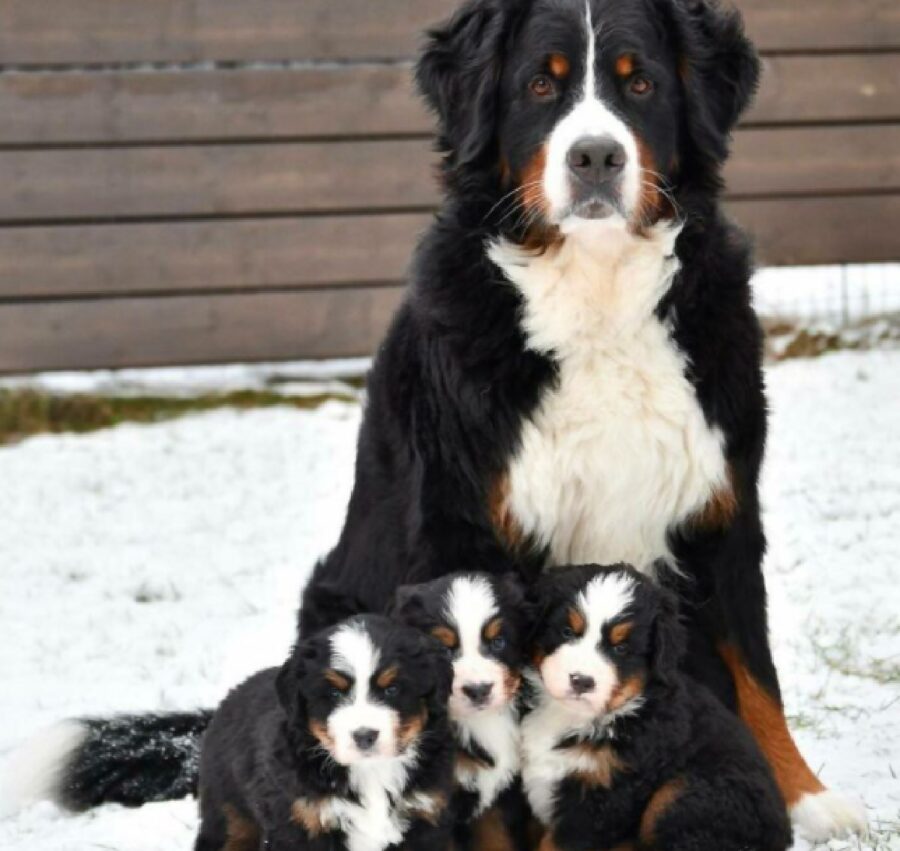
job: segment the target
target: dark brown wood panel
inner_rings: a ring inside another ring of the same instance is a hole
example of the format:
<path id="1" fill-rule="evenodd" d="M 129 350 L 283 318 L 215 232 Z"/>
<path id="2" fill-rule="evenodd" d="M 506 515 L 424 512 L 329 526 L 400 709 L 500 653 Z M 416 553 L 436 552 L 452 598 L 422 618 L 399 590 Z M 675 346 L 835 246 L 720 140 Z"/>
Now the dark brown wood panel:
<path id="1" fill-rule="evenodd" d="M 0 298 L 31 298 L 51 296 L 105 295 L 286 287 L 354 285 L 358 282 L 401 280 L 410 261 L 409 250 L 418 232 L 428 224 L 428 215 L 390 215 L 224 221 L 136 224 L 23 227 L 0 230 Z"/>
<path id="2" fill-rule="evenodd" d="M 40 370 L 119 367 L 349 356 L 370 354 L 375 348 L 403 295 L 401 286 L 323 291 L 125 299 L 0 305 L 0 373 Z"/>
<path id="3" fill-rule="evenodd" d="M 445 0 L 257 0 L 249 7 L 245 0 L 7 0 L 0 6 L 0 64 L 36 65 L 165 61 L 174 62 L 359 58 L 410 56 L 414 53 L 423 28 L 447 16 L 458 4 Z M 900 7 L 892 0 L 740 0 L 751 33 L 763 50 L 842 49 L 900 47 Z"/>
<path id="4" fill-rule="evenodd" d="M 900 262 L 900 249 L 896 236 L 896 222 L 900 220 L 900 195 L 880 196 L 731 201 L 727 206 L 731 214 L 755 237 L 760 265 L 803 265 Z"/>
<path id="5" fill-rule="evenodd" d="M 408 66 L 356 66 L 321 69 L 268 70 L 262 69 L 79 73 L 0 73 L 0 144 L 12 145 L 152 141 L 227 140 L 429 134 L 433 122 L 414 94 Z M 748 124 L 886 120 L 900 119 L 900 56 L 892 54 L 824 56 L 789 56 L 765 59 L 763 83 L 756 104 L 747 117 Z"/>
<path id="6" fill-rule="evenodd" d="M 82 150 L 76 149 L 0 152 L 0 221 L 100 219 L 178 216 L 250 215 L 264 213 L 313 213 L 400 209 L 425 209 L 437 203 L 436 156 L 427 140 L 400 141 L 196 146 Z M 900 190 L 900 124 L 845 127 L 770 129 L 739 130 L 727 174 L 728 192 L 742 196 Z"/>
<path id="7" fill-rule="evenodd" d="M 38 220 L 288 212 L 356 211 L 390 208 L 422 208 L 437 203 L 435 168 L 438 160 L 427 140 L 410 141 L 163 147 L 83 150 L 75 149 L 0 152 L 0 220 Z"/>

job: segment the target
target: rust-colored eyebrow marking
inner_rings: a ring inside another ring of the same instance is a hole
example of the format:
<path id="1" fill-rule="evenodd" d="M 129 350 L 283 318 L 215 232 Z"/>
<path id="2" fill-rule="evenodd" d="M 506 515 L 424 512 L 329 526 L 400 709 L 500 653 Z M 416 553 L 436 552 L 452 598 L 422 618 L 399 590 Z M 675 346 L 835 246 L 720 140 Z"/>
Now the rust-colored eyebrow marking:
<path id="1" fill-rule="evenodd" d="M 617 75 L 621 77 L 629 77 L 634 72 L 635 66 L 635 60 L 633 54 L 623 54 L 616 59 L 615 70 Z"/>
<path id="2" fill-rule="evenodd" d="M 399 669 L 397 665 L 393 665 L 383 671 L 376 677 L 376 685 L 382 689 L 386 688 L 394 682 L 397 678 L 399 673 Z"/>
<path id="3" fill-rule="evenodd" d="M 348 691 L 350 687 L 350 680 L 342 674 L 332 669 L 327 669 L 324 674 L 326 680 L 334 687 L 342 691 Z"/>
<path id="4" fill-rule="evenodd" d="M 498 636 L 502 629 L 503 621 L 501 617 L 495 617 L 484 627 L 484 637 L 488 640 L 492 640 Z"/>
<path id="5" fill-rule="evenodd" d="M 571 70 L 571 65 L 567 57 L 562 54 L 555 53 L 550 55 L 548 62 L 548 67 L 552 74 L 558 79 L 563 79 L 567 78 Z"/>
<path id="6" fill-rule="evenodd" d="M 431 635 L 437 639 L 447 647 L 452 649 L 457 647 L 459 642 L 458 636 L 454 630 L 445 626 L 436 626 L 431 631 Z"/>
<path id="7" fill-rule="evenodd" d="M 572 607 L 567 611 L 567 620 L 570 627 L 577 636 L 583 636 L 586 629 L 586 620 L 583 614 L 576 608 Z"/>
<path id="8" fill-rule="evenodd" d="M 634 623 L 629 621 L 616 624 L 610 629 L 609 636 L 610 643 L 615 646 L 620 644 L 628 639 L 634 627 Z"/>

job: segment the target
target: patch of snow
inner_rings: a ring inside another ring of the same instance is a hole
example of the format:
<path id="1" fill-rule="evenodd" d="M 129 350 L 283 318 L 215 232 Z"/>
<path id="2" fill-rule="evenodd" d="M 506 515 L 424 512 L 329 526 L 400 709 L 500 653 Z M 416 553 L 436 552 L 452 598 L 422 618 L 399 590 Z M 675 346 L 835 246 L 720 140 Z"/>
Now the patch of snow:
<path id="1" fill-rule="evenodd" d="M 300 587 L 314 562 L 336 540 L 349 492 L 360 411 L 356 404 L 329 403 L 313 412 L 279 408 L 243 412 L 219 411 L 150 426 L 129 425 L 88 435 L 40 436 L 0 450 L 0 620 L 4 639 L 0 644 L 0 753 L 55 721 L 75 715 L 211 706 L 244 675 L 282 659 L 292 638 Z M 873 841 L 834 840 L 824 848 L 900 850 L 900 683 L 896 674 L 900 660 L 900 406 L 897 401 L 900 352 L 871 351 L 780 363 L 767 371 L 773 415 L 763 494 L 770 547 L 768 562 L 773 637 L 789 713 L 806 756 L 828 785 L 863 797 L 875 828 L 887 828 Z M 129 810 L 113 806 L 73 817 L 44 802 L 0 823 L 0 847 L 13 851 L 83 851 L 87 848 L 114 848 L 118 851 L 189 851 L 196 831 L 196 803 L 190 800 Z"/>

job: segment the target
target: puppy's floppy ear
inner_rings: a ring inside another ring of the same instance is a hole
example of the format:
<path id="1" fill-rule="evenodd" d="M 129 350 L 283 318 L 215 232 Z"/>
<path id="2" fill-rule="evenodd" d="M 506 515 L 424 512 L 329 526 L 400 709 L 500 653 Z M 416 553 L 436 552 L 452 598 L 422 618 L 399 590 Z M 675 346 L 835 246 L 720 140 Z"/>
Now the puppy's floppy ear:
<path id="1" fill-rule="evenodd" d="M 500 52 L 505 17 L 503 0 L 468 0 L 448 23 L 429 32 L 426 48 L 416 67 L 416 82 L 430 108 L 438 115 L 442 145 L 450 155 L 449 163 L 454 167 L 474 162 L 491 147 L 495 137 L 494 126 L 500 71 Z"/>
<path id="2" fill-rule="evenodd" d="M 350 617 L 365 612 L 365 608 L 360 600 L 350 591 L 336 583 L 320 582 L 312 581 L 304 591 L 300 625 L 303 636 L 308 636 L 334 625 Z"/>
<path id="3" fill-rule="evenodd" d="M 389 616 L 393 619 L 406 624 L 415 626 L 419 624 L 425 611 L 424 601 L 422 591 L 423 585 L 402 585 L 396 590 L 394 599 L 389 609 Z"/>
<path id="4" fill-rule="evenodd" d="M 311 664 L 315 662 L 318 656 L 318 649 L 311 641 L 303 641 L 296 644 L 287 660 L 282 666 L 276 678 L 275 686 L 279 701 L 289 718 L 294 718 L 300 709 L 300 682 L 306 674 Z"/>
<path id="5" fill-rule="evenodd" d="M 423 634 L 421 638 L 422 656 L 423 660 L 428 669 L 427 675 L 431 678 L 431 687 L 426 696 L 429 713 L 433 715 L 441 715 L 446 713 L 453 682 L 453 666 L 443 647 L 437 640 Z"/>
<path id="6" fill-rule="evenodd" d="M 652 672 L 659 681 L 665 684 L 671 684 L 678 675 L 679 667 L 686 651 L 686 632 L 680 620 L 677 598 L 673 592 L 660 587 L 655 590 L 658 596 L 658 607 L 652 630 Z"/>
<path id="7" fill-rule="evenodd" d="M 688 102 L 689 128 L 695 143 L 721 161 L 727 154 L 727 139 L 742 113 L 748 106 L 757 89 L 760 73 L 760 64 L 755 48 L 745 34 L 741 14 L 735 9 L 722 7 L 717 0 L 673 0 L 676 7 L 676 20 L 680 34 L 681 70 Z"/>

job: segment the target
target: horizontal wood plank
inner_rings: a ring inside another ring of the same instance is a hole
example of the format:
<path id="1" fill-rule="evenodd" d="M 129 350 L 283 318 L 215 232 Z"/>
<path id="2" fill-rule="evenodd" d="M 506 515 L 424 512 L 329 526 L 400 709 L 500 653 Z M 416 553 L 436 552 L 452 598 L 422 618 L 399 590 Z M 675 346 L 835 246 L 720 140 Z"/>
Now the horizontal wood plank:
<path id="1" fill-rule="evenodd" d="M 277 70 L 266 69 L 44 73 L 0 73 L 0 145 L 36 145 L 208 140 L 229 140 L 429 134 L 434 124 L 413 91 L 409 66 L 366 66 Z M 752 124 L 890 120 L 900 119 L 900 55 L 787 56 L 765 59 L 762 87 L 745 123 Z"/>
<path id="2" fill-rule="evenodd" d="M 402 280 L 410 260 L 410 248 L 420 230 L 428 224 L 428 215 L 390 215 L 196 222 L 107 225 L 43 226 L 0 230 L 0 298 L 32 298 L 53 295 L 120 295 L 125 294 L 353 285 L 358 283 Z"/>
<path id="3" fill-rule="evenodd" d="M 43 65 L 138 62 L 180 62 L 386 58 L 413 56 L 423 28 L 447 17 L 457 4 L 443 0 L 255 0 L 252 6 L 243 0 L 52 0 L 6 0 L 0 7 L 0 65 Z M 900 47 L 900 7 L 890 0 L 738 0 L 750 32 L 762 49 L 774 51 L 817 49 L 843 50 Z"/>
<path id="4" fill-rule="evenodd" d="M 0 374 L 34 370 L 106 368 L 243 361 L 359 356 L 372 354 L 402 296 L 402 286 L 325 291 L 149 298 L 0 305 Z"/>
<path id="5" fill-rule="evenodd" d="M 0 221 L 108 219 L 177 216 L 251 215 L 265 213 L 291 214 L 427 208 L 439 202 L 435 170 L 438 159 L 427 140 L 166 147 L 82 150 L 0 151 Z M 728 191 L 735 196 L 900 190 L 900 123 L 874 126 L 740 130 L 736 136 L 733 157 L 726 171 Z"/>

